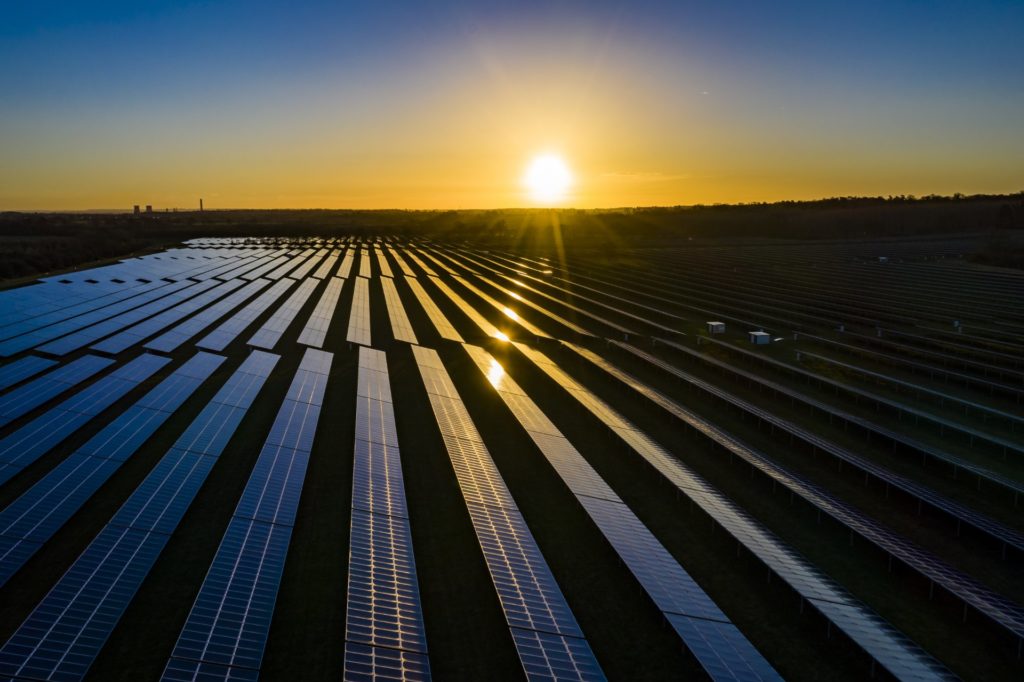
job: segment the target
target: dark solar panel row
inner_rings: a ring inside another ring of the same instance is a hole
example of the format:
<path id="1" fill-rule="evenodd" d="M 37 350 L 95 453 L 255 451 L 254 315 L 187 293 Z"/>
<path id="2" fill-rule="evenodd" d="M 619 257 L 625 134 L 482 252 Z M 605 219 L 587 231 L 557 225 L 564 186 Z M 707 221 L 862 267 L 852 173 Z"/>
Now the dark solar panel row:
<path id="1" fill-rule="evenodd" d="M 0 367 L 0 391 L 4 390 L 33 376 L 57 364 L 55 360 L 41 358 L 36 356 L 27 356 Z"/>
<path id="2" fill-rule="evenodd" d="M 829 416 L 857 426 L 869 432 L 877 434 L 926 457 L 951 466 L 955 472 L 962 470 L 969 471 L 981 481 L 1005 488 L 1016 496 L 1024 493 L 1024 485 L 1012 478 L 982 466 L 972 461 L 861 417 L 835 407 L 830 404 L 733 365 L 674 343 L 658 339 L 658 343 L 663 343 L 688 354 L 712 366 L 771 390 L 790 399 L 810 406 Z M 753 354 L 743 349 L 711 339 L 705 339 L 706 342 L 727 347 L 733 352 L 784 370 L 790 370 L 808 378 L 818 376 L 761 354 Z"/>
<path id="3" fill-rule="evenodd" d="M 571 649 L 588 664 L 578 666 L 581 675 L 573 679 L 605 679 L 561 591 L 446 371 L 436 351 L 412 345 L 416 361 L 489 571 L 528 679 L 559 679 L 559 663 Z M 539 632 L 549 636 L 529 638 L 516 637 L 516 629 Z"/>
<path id="4" fill-rule="evenodd" d="M 294 280 L 282 279 L 273 284 L 265 291 L 231 317 L 226 320 L 196 343 L 197 347 L 215 351 L 222 350 L 247 328 L 253 321 L 267 310 L 294 284 Z"/>
<path id="5" fill-rule="evenodd" d="M 91 349 L 112 354 L 118 353 L 154 335 L 196 311 L 232 292 L 245 284 L 243 280 L 235 279 L 226 282 L 216 283 L 216 286 L 165 311 L 130 327 L 113 336 L 92 345 Z"/>
<path id="6" fill-rule="evenodd" d="M 282 336 L 313 292 L 319 284 L 319 280 L 310 278 L 302 281 L 296 289 L 264 324 L 251 336 L 247 343 L 248 345 L 271 350 Z"/>
<path id="7" fill-rule="evenodd" d="M 127 363 L 0 440 L 0 483 L 5 482 L 43 455 L 168 363 L 171 359 L 145 354 Z"/>
<path id="8" fill-rule="evenodd" d="M 118 332 L 156 314 L 163 312 L 192 297 L 216 286 L 217 282 L 212 280 L 196 283 L 187 280 L 169 285 L 164 291 L 165 295 L 158 299 L 145 304 L 38 347 L 39 352 L 62 356 L 89 345 L 100 339 Z"/>
<path id="9" fill-rule="evenodd" d="M 618 342 L 612 342 L 618 346 L 666 372 L 681 379 L 771 425 L 815 447 L 818 451 L 858 470 L 955 520 L 958 524 L 964 524 L 1007 546 L 1024 551 L 1024 535 L 1009 527 L 965 505 L 939 494 L 930 488 L 908 478 L 894 473 L 864 457 L 831 442 L 787 420 L 727 392 L 635 347 Z"/>
<path id="10" fill-rule="evenodd" d="M 258 279 L 247 284 L 226 297 L 172 328 L 161 335 L 145 344 L 143 348 L 164 352 L 171 352 L 187 341 L 203 331 L 248 299 L 269 285 L 269 280 Z"/>
<path id="11" fill-rule="evenodd" d="M 223 357 L 199 352 L 171 374 L 79 448 L 0 513 L 0 586 L 4 583 L 60 528 L 72 517 L 99 488 L 184 402 L 223 362 Z"/>
<path id="12" fill-rule="evenodd" d="M 167 542 L 170 535 L 205 480 L 228 438 L 200 443 L 186 434 L 205 431 L 221 421 L 220 407 L 229 406 L 242 410 L 252 403 L 277 360 L 277 356 L 254 350 L 154 469 L 0 650 L 0 677 L 65 680 L 82 679 Z"/>
<path id="13" fill-rule="evenodd" d="M 581 387 L 575 388 L 575 383 L 552 365 L 538 362 L 538 366 L 568 387 L 573 386 L 572 393 L 592 411 L 611 415 L 615 418 L 607 421 L 615 432 L 751 552 L 870 656 L 880 666 L 899 678 L 918 679 L 951 679 L 951 674 L 939 663 L 803 559 L 671 455 L 658 446 Z M 589 351 L 566 343 L 570 347 L 597 367 L 618 379 L 739 456 L 746 452 L 747 448 L 651 388 Z M 837 611 L 826 605 L 842 605 L 843 620 L 833 620 L 829 615 Z M 538 354 L 532 350 L 527 356 L 537 358 Z"/>
<path id="14" fill-rule="evenodd" d="M 425 680 L 430 678 L 425 631 L 404 490 L 399 447 L 395 433 L 394 416 L 385 353 L 360 346 L 357 391 L 356 428 L 347 602 L 345 680 L 362 679 L 368 662 L 387 661 L 396 666 L 394 679 Z M 407 657 L 416 663 L 411 666 L 400 665 Z"/>
<path id="15" fill-rule="evenodd" d="M 5 425 L 82 382 L 114 363 L 114 360 L 91 355 L 86 355 L 65 365 L 56 368 L 0 397 L 0 426 Z"/>
<path id="16" fill-rule="evenodd" d="M 667 618 L 671 615 L 716 624 L 700 630 L 703 636 L 695 637 L 692 629 L 677 630 L 685 645 L 713 680 L 781 680 L 780 676 L 638 518 L 490 354 L 476 346 L 464 345 L 466 351 L 552 466 L 655 604 Z"/>
<path id="17" fill-rule="evenodd" d="M 303 484 L 332 360 L 332 354 L 314 349 L 307 349 L 258 458 L 213 561 L 173 651 L 163 679 L 178 679 L 183 668 L 200 664 L 258 671 L 260 666 Z M 234 675 L 233 671 L 215 668 L 225 674 L 220 679 Z"/>

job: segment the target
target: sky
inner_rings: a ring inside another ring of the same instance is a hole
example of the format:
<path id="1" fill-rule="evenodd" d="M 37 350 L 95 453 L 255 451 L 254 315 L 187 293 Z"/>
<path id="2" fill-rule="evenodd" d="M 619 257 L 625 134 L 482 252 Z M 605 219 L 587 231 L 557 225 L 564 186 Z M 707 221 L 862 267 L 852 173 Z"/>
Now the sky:
<path id="1" fill-rule="evenodd" d="M 996 193 L 1024 191 L 1024 1 L 955 0 L 864 2 L 621 2 L 591 1 L 265 2 L 261 0 L 193 2 L 5 0 L 0 28 L 0 210 L 124 209 L 136 204 L 192 209 L 202 197 L 207 208 L 384 208 L 441 209 L 533 206 L 522 178 L 532 159 L 547 154 L 562 158 L 574 178 L 560 205 L 588 208 L 766 201 L 857 195 Z"/>

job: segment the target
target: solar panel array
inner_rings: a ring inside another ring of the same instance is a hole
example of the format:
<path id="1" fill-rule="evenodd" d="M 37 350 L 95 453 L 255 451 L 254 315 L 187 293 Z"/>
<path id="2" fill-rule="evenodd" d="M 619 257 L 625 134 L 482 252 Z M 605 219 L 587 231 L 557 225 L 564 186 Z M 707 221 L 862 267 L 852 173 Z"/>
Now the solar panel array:
<path id="1" fill-rule="evenodd" d="M 141 584 L 276 363 L 279 357 L 254 350 L 182 435 L 0 650 L 0 677 L 72 680 L 82 679 Z"/>
<path id="2" fill-rule="evenodd" d="M 126 287 L 120 287 L 106 296 L 99 296 L 68 307 L 61 307 L 51 312 L 30 317 L 7 325 L 0 329 L 0 334 L 5 340 L 0 343 L 0 356 L 7 357 L 83 328 L 131 309 L 163 295 L 162 289 L 168 286 L 167 282 L 161 281 Z M 67 285 L 71 288 L 80 288 L 87 285 Z M 77 298 L 73 291 L 68 291 L 72 298 Z"/>
<path id="3" fill-rule="evenodd" d="M 363 276 L 359 276 L 354 279 L 355 285 L 346 337 L 347 342 L 367 346 L 371 346 L 371 331 L 369 285 L 369 279 Z"/>
<path id="4" fill-rule="evenodd" d="M 198 347 L 215 351 L 221 351 L 251 325 L 253 321 L 267 310 L 295 283 L 291 279 L 281 279 L 273 284 L 251 302 L 210 332 L 194 345 Z"/>
<path id="5" fill-rule="evenodd" d="M 871 608 L 921 636 L 925 629 L 903 609 L 925 590 L 930 644 L 956 633 L 972 646 L 948 651 L 948 662 L 962 675 L 977 661 L 1003 673 L 1024 650 L 1024 615 L 1011 567 L 1024 555 L 1024 537 L 1012 516 L 1024 487 L 1016 470 L 1024 384 L 1024 316 L 1012 307 L 1024 292 L 1024 279 L 993 271 L 908 261 L 887 269 L 827 253 L 838 246 L 807 245 L 712 248 L 636 252 L 625 260 L 571 250 L 548 257 L 413 237 L 195 239 L 178 248 L 53 277 L 0 293 L 0 356 L 15 356 L 0 366 L 0 480 L 7 506 L 0 510 L 0 589 L 37 591 L 34 611 L 21 595 L 7 608 L 9 640 L 0 650 L 0 680 L 82 679 L 175 532 L 187 541 L 205 514 L 184 516 L 278 360 L 245 345 L 305 354 L 281 405 L 262 405 L 248 422 L 258 430 L 275 418 L 240 499 L 220 499 L 212 507 L 217 525 L 235 507 L 195 600 L 173 651 L 154 652 L 167 680 L 258 680 L 333 356 L 306 346 L 339 350 L 335 376 L 344 378 L 358 355 L 351 511 L 348 518 L 349 545 L 344 634 L 336 625 L 325 657 L 349 680 L 422 679 L 454 669 L 452 641 L 477 624 L 477 613 L 433 612 L 435 600 L 461 586 L 424 584 L 425 614 L 412 539 L 437 552 L 436 519 L 409 507 L 436 478 L 405 481 L 386 355 L 370 345 L 387 346 L 397 375 L 410 343 L 434 421 L 402 421 L 403 437 L 438 428 L 479 548 L 451 559 L 487 567 L 497 601 L 484 596 L 480 609 L 501 608 L 506 626 L 469 637 L 499 636 L 498 648 L 513 646 L 528 679 L 603 679 L 602 669 L 564 597 L 600 599 L 571 563 L 558 585 L 486 446 L 506 428 L 523 429 L 546 462 L 538 472 L 579 507 L 602 537 L 626 571 L 601 565 L 577 567 L 636 591 L 648 614 L 639 631 L 663 625 L 712 679 L 779 679 L 753 643 L 781 666 L 778 637 L 766 634 L 777 618 L 741 631 L 728 615 L 790 601 L 795 612 L 776 616 L 792 636 L 811 623 L 824 631 L 794 649 L 811 650 L 836 634 L 876 673 L 900 679 L 952 679 L 952 673 Z M 720 560 L 743 556 L 757 565 L 727 570 L 768 574 L 769 594 L 742 580 L 734 594 L 714 591 L 722 609 L 700 588 L 710 577 L 707 560 L 691 561 L 688 544 L 652 532 L 659 514 L 684 513 L 686 507 L 728 545 L 701 548 Z M 442 343 L 444 358 L 472 358 L 469 381 L 489 380 L 504 405 L 478 433 L 437 351 L 424 349 L 438 338 L 459 343 L 464 352 Z M 602 477 L 552 420 L 581 418 L 561 411 L 560 397 L 586 410 L 585 423 L 607 431 L 623 458 Z M 880 557 L 893 576 L 861 576 L 847 588 L 817 567 L 815 540 L 849 536 L 848 559 L 864 572 Z M 86 524 L 107 521 L 54 586 L 30 570 L 67 539 L 76 514 Z M 639 465 L 671 485 L 666 509 L 635 514 L 615 491 Z M 509 352 L 533 383 L 518 386 L 487 351 L 464 343 L 464 333 Z M 671 420 L 646 433 L 614 408 L 636 400 Z M 347 279 L 356 274 L 345 342 L 327 337 Z M 392 334 L 371 338 L 371 279 L 379 281 Z M 794 517 L 761 513 L 764 505 L 793 504 L 829 523 L 801 528 Z M 697 438 L 698 457 L 654 441 L 681 426 Z M 616 669 L 636 654 L 602 634 L 598 654 Z M 782 335 L 767 349 L 742 345 L 744 327 Z M 767 489 L 755 491 L 716 467 L 719 454 Z M 763 430 L 755 448 L 729 433 L 742 419 Z M 323 280 L 324 288 L 298 336 L 288 332 Z M 705 338 L 699 319 L 725 319 L 730 333 Z M 570 375 L 564 357 L 607 396 L 607 403 Z M 205 389 L 221 366 L 241 362 L 225 384 Z M 557 391 L 547 415 L 535 402 L 535 387 Z M 313 587 L 286 594 L 288 621 Z M 860 577 L 902 594 L 892 605 Z M 891 251 L 931 249 L 933 242 L 893 243 Z M 203 409 L 185 430 L 175 412 Z M 426 623 L 442 635 L 427 657 Z M 184 360 L 195 346 L 228 351 L 229 358 L 201 351 Z M 856 287 L 834 279 L 859 270 Z M 104 652 L 104 671 L 124 652 Z M 486 652 L 473 651 L 472 666 L 485 663 Z M 135 610 L 122 627 L 141 626 Z M 301 677 L 306 660 L 288 662 Z M 403 407 L 421 396 L 396 395 Z"/>
<path id="6" fill-rule="evenodd" d="M 394 280 L 388 276 L 380 279 L 383 290 L 388 315 L 393 335 L 396 340 L 416 344 L 417 340 L 410 321 L 405 311 Z"/>
<path id="7" fill-rule="evenodd" d="M 146 343 L 143 348 L 165 352 L 172 352 L 179 347 L 209 327 L 243 302 L 247 300 L 270 284 L 269 280 L 257 279 L 240 288 L 216 303 L 202 310 L 197 314 L 174 327 L 158 337 Z"/>
<path id="8" fill-rule="evenodd" d="M 161 313 L 140 322 L 112 336 L 92 345 L 90 349 L 111 354 L 119 353 L 154 335 L 198 310 L 234 291 L 245 284 L 245 280 L 233 279 L 226 282 L 216 283 L 215 287 L 199 294 Z"/>
<path id="9" fill-rule="evenodd" d="M 46 402 L 71 389 L 114 363 L 114 360 L 91 355 L 86 355 L 66 364 L 58 367 L 0 397 L 0 426 L 8 424 Z"/>
<path id="10" fill-rule="evenodd" d="M 168 363 L 170 359 L 144 354 L 108 374 L 73 396 L 67 399 L 0 440 L 0 484 L 7 481 L 87 423 Z"/>
<path id="11" fill-rule="evenodd" d="M 464 344 L 465 350 L 533 441 L 652 600 L 673 626 L 687 648 L 697 659 L 710 678 L 717 680 L 778 680 L 782 679 L 738 629 L 574 447 L 493 357 L 480 347 Z"/>
<path id="12" fill-rule="evenodd" d="M 384 277 L 389 278 L 394 276 L 393 272 L 382 250 L 378 247 L 374 247 L 374 252 L 375 256 L 381 276 Z"/>
<path id="13" fill-rule="evenodd" d="M 0 368 L 0 391 L 4 390 L 58 364 L 56 360 L 47 359 L 36 356 L 26 356 L 1 367 Z"/>
<path id="14" fill-rule="evenodd" d="M 196 283 L 187 280 L 170 284 L 159 290 L 163 294 L 160 298 L 108 319 L 38 347 L 38 351 L 53 355 L 62 356 L 89 345 L 100 339 L 120 331 L 146 318 L 170 308 L 191 297 L 201 293 L 216 285 L 212 280 Z"/>
<path id="15" fill-rule="evenodd" d="M 204 666 L 219 673 L 207 673 L 219 679 L 255 679 L 258 674 L 300 497 L 333 356 L 317 349 L 307 349 L 262 449 L 165 670 L 164 679 L 175 680 L 195 674 Z"/>
<path id="16" fill-rule="evenodd" d="M 325 279 L 329 277 L 331 273 L 337 265 L 340 253 L 340 250 L 334 248 L 330 253 L 321 263 L 314 273 L 311 276 L 317 279 Z"/>
<path id="17" fill-rule="evenodd" d="M 593 405 L 631 446 L 698 504 L 777 575 L 863 649 L 882 667 L 897 676 L 912 679 L 948 679 L 949 673 L 936 661 L 836 585 L 822 573 L 803 560 L 768 532 L 759 528 L 745 513 L 720 495 L 675 458 L 669 455 L 642 434 L 635 431 L 615 413 L 594 398 L 588 398 L 584 405 Z M 596 366 L 625 381 L 666 407 L 674 406 L 668 399 L 585 349 L 566 344 Z M 841 621 L 831 621 L 829 615 L 837 613 L 832 604 L 843 604 Z M 715 427 L 695 419 L 694 425 L 710 433 Z M 551 366 L 538 361 L 538 365 L 551 375 Z M 682 408 L 675 406 L 674 414 L 684 415 Z M 539 354 L 532 352 L 527 356 L 539 359 Z M 576 397 L 586 394 L 576 390 Z"/>
<path id="18" fill-rule="evenodd" d="M 319 348 L 323 347 L 338 301 L 345 280 L 335 277 L 328 279 L 325 289 L 305 325 L 298 338 L 298 343 Z"/>
<path id="19" fill-rule="evenodd" d="M 410 278 L 406 280 L 411 290 L 441 338 L 460 343 L 464 340 L 423 287 L 418 279 Z"/>
<path id="20" fill-rule="evenodd" d="M 268 350 L 272 350 L 319 284 L 318 280 L 310 278 L 302 281 L 296 289 L 275 312 L 250 338 L 247 343 L 248 345 Z"/>
<path id="21" fill-rule="evenodd" d="M 551 572 L 436 351 L 418 346 L 412 346 L 417 365 L 489 571 L 527 677 L 531 680 L 569 679 L 602 680 L 604 676 Z"/>
<path id="22" fill-rule="evenodd" d="M 430 680 L 426 640 L 409 523 L 386 357 L 383 352 L 359 346 L 351 528 L 348 580 L 344 679 L 349 680 L 365 679 L 367 675 L 375 679 Z"/>
<path id="23" fill-rule="evenodd" d="M 30 488 L 0 512 L 0 586 L 4 583 L 60 528 L 76 513 L 104 482 L 110 478 L 223 362 L 224 357 L 200 352 L 189 359 L 132 406 L 128 408 Z"/>

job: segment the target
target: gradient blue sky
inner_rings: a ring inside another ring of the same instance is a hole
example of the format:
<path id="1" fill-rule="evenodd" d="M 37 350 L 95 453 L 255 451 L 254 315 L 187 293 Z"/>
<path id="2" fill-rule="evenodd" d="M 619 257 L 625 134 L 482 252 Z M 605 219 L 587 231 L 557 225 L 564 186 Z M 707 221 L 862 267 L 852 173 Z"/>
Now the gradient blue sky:
<path id="1" fill-rule="evenodd" d="M 0 34 L 0 209 L 41 209 L 194 205 L 202 195 L 210 207 L 484 207 L 529 205 L 519 179 L 530 158 L 545 151 L 562 154 L 576 176 L 569 204 L 587 207 L 767 200 L 858 194 L 1010 192 L 1024 190 L 1024 2 L 741 3 L 641 2 L 6 2 Z"/>

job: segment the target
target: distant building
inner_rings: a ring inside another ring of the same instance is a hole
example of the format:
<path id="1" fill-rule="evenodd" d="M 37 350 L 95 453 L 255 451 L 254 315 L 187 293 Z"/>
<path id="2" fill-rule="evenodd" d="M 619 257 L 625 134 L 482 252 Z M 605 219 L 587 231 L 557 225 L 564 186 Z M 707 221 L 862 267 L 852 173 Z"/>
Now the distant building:
<path id="1" fill-rule="evenodd" d="M 204 209 L 203 204 L 203 200 L 204 199 L 200 198 L 199 203 L 199 211 L 202 212 L 203 212 Z"/>
<path id="2" fill-rule="evenodd" d="M 707 321 L 707 330 L 709 334 L 714 335 L 720 334 L 724 334 L 726 330 L 726 326 L 724 322 L 716 321 Z"/>
<path id="3" fill-rule="evenodd" d="M 133 208 L 133 214 L 135 215 L 139 215 L 140 213 L 140 206 L 138 205 L 134 205 Z"/>
<path id="4" fill-rule="evenodd" d="M 145 209 L 146 213 L 151 213 L 153 212 L 152 205 L 146 205 Z"/>
<path id="5" fill-rule="evenodd" d="M 749 339 L 752 344 L 759 345 L 768 345 L 771 341 L 771 335 L 763 331 L 751 331 L 749 334 Z"/>

